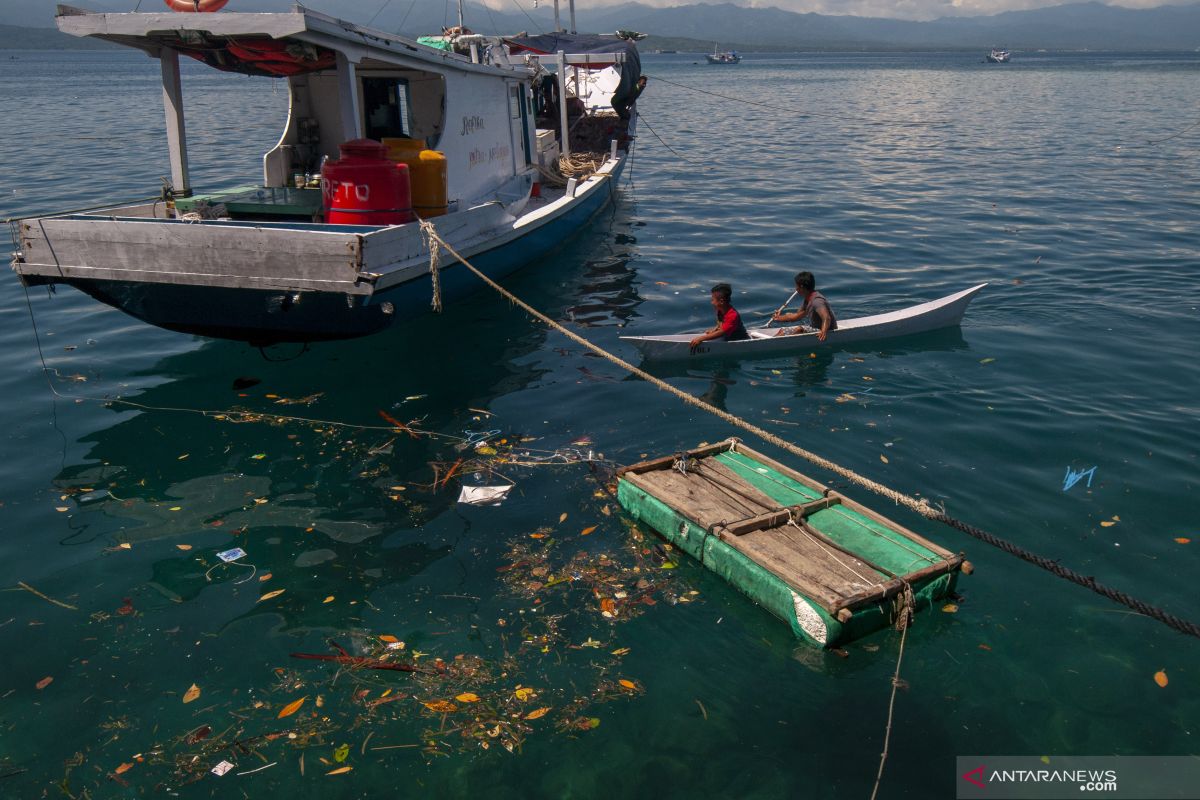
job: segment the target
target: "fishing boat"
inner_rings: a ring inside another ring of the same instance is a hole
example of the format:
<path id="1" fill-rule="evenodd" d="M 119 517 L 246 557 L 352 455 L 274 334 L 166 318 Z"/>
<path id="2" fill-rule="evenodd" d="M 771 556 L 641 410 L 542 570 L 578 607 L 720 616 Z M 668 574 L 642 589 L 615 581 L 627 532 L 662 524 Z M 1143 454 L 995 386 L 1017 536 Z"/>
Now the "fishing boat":
<path id="1" fill-rule="evenodd" d="M 791 328 L 752 327 L 747 330 L 750 338 L 738 341 L 709 340 L 692 349 L 690 343 L 700 332 L 666 335 L 620 337 L 638 348 L 646 360 L 673 360 L 721 357 L 733 359 L 806 353 L 816 348 L 905 336 L 958 326 L 970 302 L 988 283 L 983 283 L 966 290 L 931 301 L 899 310 L 869 316 L 840 320 L 835 330 L 828 331 L 824 342 L 820 342 L 815 331 L 787 333 Z"/>
<path id="2" fill-rule="evenodd" d="M 610 108 L 614 92 L 633 85 L 640 73 L 639 52 L 628 38 L 559 34 L 488 39 L 460 28 L 428 44 L 350 23 L 299 6 L 285 13 L 95 13 L 59 5 L 55 23 L 65 33 L 138 48 L 160 62 L 171 178 L 160 200 L 110 203 L 90 211 L 54 213 L 21 220 L 12 265 L 24 285 L 67 284 L 150 324 L 181 332 L 264 344 L 362 337 L 428 311 L 435 293 L 446 303 L 482 287 L 482 283 L 443 249 L 436 274 L 431 269 L 431 239 L 420 227 L 426 221 L 446 243 L 492 278 L 501 278 L 556 248 L 614 198 L 636 124 L 636 111 L 624 123 Z M 194 187 L 190 181 L 180 57 L 191 57 L 221 71 L 279 78 L 289 91 L 290 109 L 278 144 L 264 154 L 262 175 L 231 175 L 228 185 Z M 193 0 L 167 0 L 168 5 L 192 11 Z M 203 0 L 201 10 L 219 9 L 225 0 Z"/>
<path id="3" fill-rule="evenodd" d="M 708 64 L 730 65 L 740 63 L 742 57 L 735 51 L 729 51 L 719 52 L 714 50 L 713 54 L 706 54 Z"/>
<path id="4" fill-rule="evenodd" d="M 1002 49 L 992 49 L 985 58 L 988 63 L 1007 63 L 1010 61 L 1011 55 L 1010 51 Z"/>
<path id="5" fill-rule="evenodd" d="M 788 624 L 797 638 L 828 649 L 894 624 L 898 616 L 926 609 L 954 592 L 959 571 L 969 573 L 972 569 L 961 553 L 957 555 L 806 476 L 755 451 L 733 438 L 710 446 L 629 466 L 618 471 L 618 500 L 631 515 Z"/>

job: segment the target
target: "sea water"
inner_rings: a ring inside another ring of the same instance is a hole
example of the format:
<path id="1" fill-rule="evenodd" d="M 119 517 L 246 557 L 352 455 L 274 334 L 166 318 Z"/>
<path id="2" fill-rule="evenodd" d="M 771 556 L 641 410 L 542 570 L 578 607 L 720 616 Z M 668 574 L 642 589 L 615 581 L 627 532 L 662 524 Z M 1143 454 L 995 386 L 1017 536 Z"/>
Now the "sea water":
<path id="1" fill-rule="evenodd" d="M 742 433 L 630 377 L 487 293 L 365 340 L 266 349 L 173 334 L 144 325 L 69 288 L 23 290 L 12 274 L 0 286 L 0 585 L 0 795 L 177 796 L 798 797 L 867 797 L 879 765 L 900 635 L 884 631 L 829 655 L 814 651 L 718 577 L 632 528 L 609 493 L 611 468 Z M 869 477 L 1184 618 L 1199 620 L 1200 515 L 1195 501 L 1200 403 L 1196 115 L 1200 60 L 1195 54 L 1017 54 L 1009 66 L 982 65 L 980 53 L 750 55 L 737 67 L 708 67 L 698 55 L 646 56 L 643 120 L 617 204 L 554 253 L 505 282 L 516 294 L 618 356 L 637 357 L 619 337 L 707 328 L 709 286 L 727 280 L 749 321 L 786 300 L 795 271 L 809 269 L 841 318 L 895 309 L 988 281 L 959 330 L 764 361 L 651 369 L 685 390 Z M 1197 751 L 1197 641 L 955 531 L 934 525 L 794 458 L 765 449 L 971 559 L 954 605 L 921 614 L 907 636 L 881 797 L 949 797 L 957 754 L 1181 755 Z M 137 53 L 17 53 L 0 69 L 0 217 L 157 195 L 167 165 L 157 64 Z M 287 115 L 283 84 L 184 66 L 193 183 L 201 190 L 253 182 Z M 331 640 L 351 654 L 414 661 L 432 674 L 383 671 L 290 655 L 339 655 Z M 516 484 L 499 507 L 456 504 L 461 485 Z"/>

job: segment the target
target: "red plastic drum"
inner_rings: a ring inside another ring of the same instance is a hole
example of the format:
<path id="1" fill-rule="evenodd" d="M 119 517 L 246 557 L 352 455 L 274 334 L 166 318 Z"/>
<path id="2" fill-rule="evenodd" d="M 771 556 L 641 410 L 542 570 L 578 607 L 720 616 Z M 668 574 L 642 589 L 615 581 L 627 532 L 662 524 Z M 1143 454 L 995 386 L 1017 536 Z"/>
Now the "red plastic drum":
<path id="1" fill-rule="evenodd" d="M 326 163 L 322 170 L 322 190 L 327 222 L 341 224 L 376 225 L 396 225 L 413 221 L 415 217 L 412 206 L 411 185 L 407 165 L 393 162 L 387 158 L 387 151 L 382 143 L 368 139 L 357 139 L 340 144 L 341 159 Z"/>

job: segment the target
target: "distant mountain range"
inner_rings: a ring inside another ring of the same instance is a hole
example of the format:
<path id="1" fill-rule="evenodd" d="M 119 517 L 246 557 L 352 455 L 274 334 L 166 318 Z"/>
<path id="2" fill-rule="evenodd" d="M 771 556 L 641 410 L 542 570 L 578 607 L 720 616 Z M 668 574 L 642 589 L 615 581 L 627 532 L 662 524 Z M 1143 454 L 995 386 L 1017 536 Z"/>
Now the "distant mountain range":
<path id="1" fill-rule="evenodd" d="M 693 39 L 703 50 L 718 44 L 723 48 L 786 50 L 980 49 L 1001 45 L 1012 49 L 1189 50 L 1200 48 L 1200 4 L 1132 9 L 1087 2 L 986 16 L 950 17 L 925 22 L 788 12 L 775 8 L 749 8 L 726 3 L 655 8 L 637 3 L 578 11 L 577 28 L 582 31 L 638 30 L 674 43 Z M 412 35 L 438 32 L 444 24 L 456 24 L 452 3 L 390 3 L 380 11 L 379 0 L 309 0 L 308 7 L 358 22 L 384 29 Z M 45 29 L 53 26 L 52 5 L 44 0 L 6 0 L 0 20 L 0 49 L 69 47 L 84 44 Z M 465 14 L 469 28 L 484 33 L 539 32 L 553 29 L 552 3 L 547 2 L 534 9 L 531 3 L 514 4 L 514 12 L 501 12 L 468 2 Z M 234 0 L 227 9 L 243 11 L 279 11 L 291 9 L 291 0 Z M 129 11 L 129 3 L 96 0 L 76 4 L 97 10 Z M 160 6 L 155 0 L 143 0 L 144 11 Z M 562 24 L 568 25 L 563 2 Z"/>

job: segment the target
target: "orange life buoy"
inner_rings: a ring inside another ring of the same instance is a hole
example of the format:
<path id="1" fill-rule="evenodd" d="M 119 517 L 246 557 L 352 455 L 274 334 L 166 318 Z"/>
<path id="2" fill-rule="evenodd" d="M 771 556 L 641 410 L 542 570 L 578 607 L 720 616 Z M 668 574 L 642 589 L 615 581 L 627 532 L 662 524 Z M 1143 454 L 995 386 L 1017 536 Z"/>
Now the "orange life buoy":
<path id="1" fill-rule="evenodd" d="M 181 12 L 213 12 L 217 11 L 226 5 L 229 0 L 164 0 L 165 4 L 174 11 Z"/>

